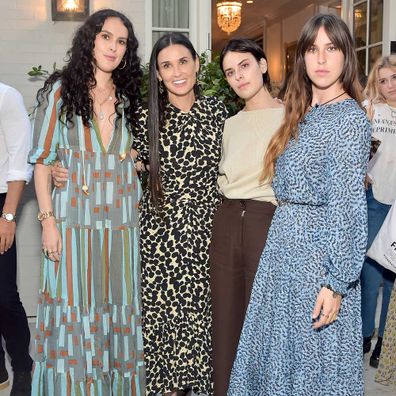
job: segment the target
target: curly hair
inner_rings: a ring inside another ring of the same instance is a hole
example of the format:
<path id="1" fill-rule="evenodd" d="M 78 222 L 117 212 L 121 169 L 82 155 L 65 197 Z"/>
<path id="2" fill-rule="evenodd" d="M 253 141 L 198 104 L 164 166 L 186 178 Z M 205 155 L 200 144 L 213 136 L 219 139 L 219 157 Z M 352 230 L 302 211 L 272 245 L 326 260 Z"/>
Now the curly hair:
<path id="1" fill-rule="evenodd" d="M 117 105 L 123 102 L 126 121 L 129 127 L 134 126 L 137 118 L 136 111 L 140 95 L 140 83 L 142 75 L 140 64 L 140 59 L 137 54 L 138 44 L 131 21 L 120 12 L 110 9 L 102 9 L 89 16 L 76 32 L 73 39 L 71 48 L 66 52 L 66 64 L 62 70 L 52 73 L 37 94 L 37 101 L 40 105 L 44 95 L 48 95 L 56 81 L 61 80 L 61 93 L 62 103 L 58 120 L 62 121 L 62 116 L 66 117 L 66 123 L 73 123 L 72 119 L 74 114 L 81 116 L 84 125 L 88 125 L 93 116 L 93 99 L 89 91 L 96 86 L 94 71 L 95 60 L 93 56 L 93 49 L 96 36 L 101 31 L 106 19 L 113 17 L 120 19 L 128 31 L 127 50 L 121 62 L 122 66 L 115 69 L 112 73 L 113 82 L 116 88 L 115 94 L 116 98 L 115 106 L 118 120 L 122 116 Z"/>
<path id="2" fill-rule="evenodd" d="M 386 100 L 380 92 L 378 86 L 379 70 L 383 68 L 387 68 L 391 69 L 396 70 L 396 56 L 394 53 L 393 55 L 381 57 L 375 62 L 369 74 L 366 87 L 364 91 L 364 95 L 368 101 L 367 108 L 367 113 L 371 119 L 373 115 L 373 105 L 377 103 L 386 103 Z"/>

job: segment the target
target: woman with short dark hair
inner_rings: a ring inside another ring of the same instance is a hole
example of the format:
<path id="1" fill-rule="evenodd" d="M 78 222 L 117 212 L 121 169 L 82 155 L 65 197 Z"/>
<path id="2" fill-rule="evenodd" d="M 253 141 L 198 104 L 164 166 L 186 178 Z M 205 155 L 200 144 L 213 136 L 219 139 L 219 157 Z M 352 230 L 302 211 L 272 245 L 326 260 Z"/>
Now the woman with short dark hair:
<path id="1" fill-rule="evenodd" d="M 284 111 L 283 104 L 270 96 L 271 87 L 267 59 L 262 49 L 250 39 L 233 39 L 228 42 L 220 55 L 220 64 L 229 85 L 245 103 L 243 110 L 226 121 L 224 129 L 222 157 L 219 168 L 218 185 L 224 201 L 215 213 L 210 251 L 211 285 L 213 312 L 213 347 L 214 383 L 215 395 L 226 395 L 232 366 L 259 259 L 265 243 L 275 208 L 276 201 L 271 185 L 261 179 L 264 156 L 270 140 L 283 121 Z"/>

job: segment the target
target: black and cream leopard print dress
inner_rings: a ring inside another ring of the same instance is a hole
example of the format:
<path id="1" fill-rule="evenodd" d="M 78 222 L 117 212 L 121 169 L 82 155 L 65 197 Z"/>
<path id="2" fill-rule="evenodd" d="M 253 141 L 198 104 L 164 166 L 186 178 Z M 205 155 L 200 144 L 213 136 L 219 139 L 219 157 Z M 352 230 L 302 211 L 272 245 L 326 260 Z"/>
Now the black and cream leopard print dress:
<path id="1" fill-rule="evenodd" d="M 166 114 L 166 127 L 160 136 L 160 172 L 165 197 L 162 218 L 152 208 L 147 190 L 141 206 L 140 237 L 142 272 L 143 330 L 148 395 L 162 394 L 177 389 L 192 389 L 195 393 L 212 394 L 211 367 L 211 312 L 208 252 L 212 226 L 212 219 L 220 199 L 217 190 L 218 165 L 221 157 L 222 130 L 226 115 L 225 106 L 215 98 L 204 97 L 197 99 L 190 111 L 185 113 L 169 104 Z M 146 113 L 142 112 L 139 131 L 133 145 L 142 158 L 148 159 L 148 140 L 146 122 Z"/>

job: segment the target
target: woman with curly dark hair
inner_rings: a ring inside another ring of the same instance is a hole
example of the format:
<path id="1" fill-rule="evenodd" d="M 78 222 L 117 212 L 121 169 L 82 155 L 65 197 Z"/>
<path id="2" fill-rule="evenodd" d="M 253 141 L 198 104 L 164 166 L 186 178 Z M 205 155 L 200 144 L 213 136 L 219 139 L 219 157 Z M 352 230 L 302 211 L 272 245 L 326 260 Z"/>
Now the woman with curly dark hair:
<path id="1" fill-rule="evenodd" d="M 110 395 L 145 394 L 145 375 L 141 326 L 140 267 L 138 248 L 138 218 L 137 205 L 142 191 L 130 153 L 141 75 L 137 51 L 138 45 L 131 22 L 122 14 L 106 8 L 91 15 L 75 34 L 65 68 L 51 75 L 37 95 L 38 105 L 35 112 L 33 134 L 33 147 L 28 160 L 35 165 L 35 183 L 40 213 L 38 217 L 43 227 L 42 242 L 43 252 L 35 347 L 35 364 L 32 389 L 32 395 L 59 395 L 64 392 L 83 395 Z M 68 179 L 64 186 L 51 191 L 50 165 L 57 158 L 68 171 Z"/>

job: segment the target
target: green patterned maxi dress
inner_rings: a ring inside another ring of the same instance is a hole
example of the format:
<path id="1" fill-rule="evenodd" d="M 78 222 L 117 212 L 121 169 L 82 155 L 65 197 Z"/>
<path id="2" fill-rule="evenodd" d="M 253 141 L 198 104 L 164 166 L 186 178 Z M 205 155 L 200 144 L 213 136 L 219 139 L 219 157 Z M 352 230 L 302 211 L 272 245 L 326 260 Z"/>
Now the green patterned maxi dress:
<path id="1" fill-rule="evenodd" d="M 137 206 L 141 195 L 141 190 L 134 165 L 129 153 L 132 135 L 126 128 L 124 117 L 116 124 L 112 138 L 107 149 L 103 146 L 100 134 L 93 121 L 90 127 L 83 126 L 81 116 L 73 116 L 74 125 L 68 126 L 58 120 L 61 102 L 59 81 L 54 86 L 47 99 L 36 110 L 33 131 L 33 147 L 28 159 L 32 163 L 49 165 L 58 157 L 68 170 L 68 180 L 63 188 L 56 188 L 53 192 L 53 206 L 57 225 L 62 237 L 63 251 L 61 261 L 55 263 L 42 256 L 36 335 L 34 342 L 35 356 L 32 391 L 32 395 L 64 396 L 73 395 L 145 395 L 145 376 L 141 322 L 139 235 Z M 86 194 L 82 189 L 83 184 L 89 186 Z"/>

